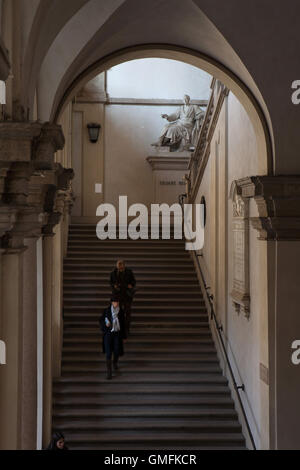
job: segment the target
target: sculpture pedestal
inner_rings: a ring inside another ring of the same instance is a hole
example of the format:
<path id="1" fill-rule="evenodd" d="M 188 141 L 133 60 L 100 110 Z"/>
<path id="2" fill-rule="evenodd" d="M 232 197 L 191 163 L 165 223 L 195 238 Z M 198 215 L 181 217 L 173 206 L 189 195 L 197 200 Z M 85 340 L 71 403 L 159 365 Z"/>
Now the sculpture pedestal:
<path id="1" fill-rule="evenodd" d="M 166 203 L 170 205 L 177 203 L 180 195 L 186 192 L 186 188 L 184 178 L 185 174 L 187 174 L 190 160 L 191 157 L 190 152 L 170 152 L 162 151 L 164 152 L 154 154 L 147 157 L 147 161 L 151 165 L 153 174 L 153 195 L 152 199 L 153 203 L 159 204 Z"/>

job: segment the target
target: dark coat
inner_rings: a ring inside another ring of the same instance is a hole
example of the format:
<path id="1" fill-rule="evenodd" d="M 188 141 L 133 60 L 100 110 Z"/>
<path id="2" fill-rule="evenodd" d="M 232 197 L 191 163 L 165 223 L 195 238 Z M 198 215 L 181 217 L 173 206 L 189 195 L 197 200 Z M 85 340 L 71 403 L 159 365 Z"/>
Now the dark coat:
<path id="1" fill-rule="evenodd" d="M 111 305 L 108 305 L 110 306 L 105 309 L 104 310 L 102 316 L 101 316 L 99 321 L 101 329 L 103 333 L 103 353 L 105 353 L 104 340 L 105 335 L 111 335 L 111 328 L 113 327 L 107 327 L 105 322 L 105 318 L 108 318 L 112 326 L 112 320 Z M 124 354 L 123 339 L 126 339 L 127 335 L 126 336 L 125 320 L 125 316 L 124 312 L 121 308 L 118 315 L 118 317 L 120 326 L 119 337 L 119 356 L 123 356 Z"/>
<path id="2" fill-rule="evenodd" d="M 120 294 L 121 298 L 131 297 L 134 293 L 134 289 L 128 289 L 128 285 L 131 284 L 134 288 L 136 284 L 135 276 L 130 268 L 125 268 L 124 272 L 120 273 L 116 267 L 111 273 L 110 278 L 110 282 L 112 289 L 113 294 Z M 119 289 L 115 289 L 115 285 L 119 285 Z"/>

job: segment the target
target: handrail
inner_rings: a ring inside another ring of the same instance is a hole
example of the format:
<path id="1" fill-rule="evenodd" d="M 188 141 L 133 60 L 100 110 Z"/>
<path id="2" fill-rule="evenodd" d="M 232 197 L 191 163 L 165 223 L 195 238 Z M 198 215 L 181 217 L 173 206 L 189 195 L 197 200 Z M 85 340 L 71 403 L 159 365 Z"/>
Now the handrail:
<path id="1" fill-rule="evenodd" d="M 202 257 L 204 255 L 199 255 L 195 253 L 195 256 L 202 281 L 205 289 L 205 293 L 209 303 L 210 307 L 210 312 L 211 320 L 214 320 L 219 339 L 222 346 L 223 352 L 231 377 L 233 384 L 234 389 L 236 393 L 241 410 L 247 429 L 253 448 L 253 450 L 256 450 L 256 446 L 244 407 L 241 398 L 240 394 L 240 390 L 245 391 L 245 384 L 239 385 L 238 386 L 234 374 L 227 352 L 222 335 L 223 331 L 223 327 L 222 324 L 219 324 L 214 310 L 213 301 L 213 295 L 209 293 L 210 287 L 207 286 L 205 278 L 200 264 L 199 257 Z M 179 203 L 182 207 L 184 198 L 186 198 L 187 194 L 181 194 L 179 197 Z"/>
<path id="2" fill-rule="evenodd" d="M 219 324 L 214 310 L 213 301 L 212 303 L 213 296 L 208 292 L 210 288 L 207 286 L 201 266 L 199 259 L 199 255 L 195 254 L 199 271 L 203 282 L 207 298 L 210 306 L 211 314 L 211 320 L 214 320 L 216 328 L 223 351 L 224 356 L 226 360 L 227 365 L 229 369 L 233 384 L 234 389 L 236 393 L 239 403 L 245 422 L 250 439 L 254 450 L 256 450 L 256 446 L 244 407 L 241 398 L 240 394 L 240 390 L 245 391 L 245 384 L 239 385 L 238 386 L 234 374 L 227 352 L 222 335 L 223 331 L 223 327 L 222 324 Z"/>

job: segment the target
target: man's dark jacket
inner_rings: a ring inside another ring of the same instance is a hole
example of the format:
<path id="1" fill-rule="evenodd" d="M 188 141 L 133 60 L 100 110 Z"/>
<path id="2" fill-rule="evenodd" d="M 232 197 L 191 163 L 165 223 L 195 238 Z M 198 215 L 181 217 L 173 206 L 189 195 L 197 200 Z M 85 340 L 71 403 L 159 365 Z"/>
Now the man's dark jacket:
<path id="1" fill-rule="evenodd" d="M 134 288 L 136 284 L 136 281 L 133 273 L 131 269 L 126 267 L 122 274 L 119 272 L 117 268 L 116 268 L 111 272 L 110 279 L 110 283 L 112 288 L 112 292 L 114 293 L 118 293 L 123 297 L 128 297 L 128 287 L 129 283 Z M 120 286 L 119 290 L 114 287 L 116 284 Z"/>
<path id="2" fill-rule="evenodd" d="M 105 335 L 111 335 L 112 323 L 113 323 L 111 309 L 111 304 L 108 308 L 104 309 L 102 316 L 101 316 L 99 321 L 101 329 L 103 333 L 103 353 L 105 353 L 104 343 L 104 339 Z M 119 322 L 120 326 L 119 337 L 119 356 L 123 356 L 124 354 L 123 339 L 126 339 L 125 319 L 125 315 L 123 310 L 120 308 L 118 315 Z M 105 322 L 105 318 L 106 318 L 110 321 L 110 325 L 111 326 L 107 327 Z"/>

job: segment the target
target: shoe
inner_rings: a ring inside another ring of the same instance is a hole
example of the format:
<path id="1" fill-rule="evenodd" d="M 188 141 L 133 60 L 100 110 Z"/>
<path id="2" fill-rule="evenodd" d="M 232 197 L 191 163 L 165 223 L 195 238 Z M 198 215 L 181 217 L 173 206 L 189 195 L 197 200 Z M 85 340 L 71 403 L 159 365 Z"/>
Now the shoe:
<path id="1" fill-rule="evenodd" d="M 106 362 L 107 366 L 107 380 L 111 380 L 112 378 L 112 364 L 111 360 L 107 360 Z"/>
<path id="2" fill-rule="evenodd" d="M 116 372 L 119 368 L 118 365 L 118 362 L 113 362 L 113 368 Z"/>

